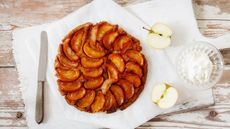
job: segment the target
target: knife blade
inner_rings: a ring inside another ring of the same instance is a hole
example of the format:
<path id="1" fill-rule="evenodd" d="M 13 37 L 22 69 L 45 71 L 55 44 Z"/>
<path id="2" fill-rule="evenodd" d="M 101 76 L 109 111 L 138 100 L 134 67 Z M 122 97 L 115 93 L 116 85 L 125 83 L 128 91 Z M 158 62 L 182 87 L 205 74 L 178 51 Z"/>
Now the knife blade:
<path id="1" fill-rule="evenodd" d="M 36 122 L 39 124 L 43 121 L 44 113 L 44 87 L 46 79 L 47 62 L 48 50 L 48 39 L 46 30 L 41 32 L 40 50 L 39 62 L 38 69 L 38 82 L 37 91 L 36 102 L 36 106 L 35 113 L 36 111 L 35 118 Z"/>

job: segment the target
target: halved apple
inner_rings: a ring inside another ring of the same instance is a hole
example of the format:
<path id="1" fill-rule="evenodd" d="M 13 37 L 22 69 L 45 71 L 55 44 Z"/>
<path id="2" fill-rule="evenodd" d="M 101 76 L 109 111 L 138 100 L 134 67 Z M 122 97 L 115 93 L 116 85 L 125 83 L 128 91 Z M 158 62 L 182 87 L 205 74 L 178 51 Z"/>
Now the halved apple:
<path id="1" fill-rule="evenodd" d="M 100 67 L 103 63 L 104 59 L 103 61 L 103 58 L 97 59 L 85 57 L 82 57 L 81 59 L 81 63 L 83 67 L 88 68 L 95 68 Z"/>
<path id="2" fill-rule="evenodd" d="M 80 69 L 83 75 L 87 77 L 98 77 L 103 73 L 103 69 L 101 67 L 99 68 L 87 68 L 81 67 Z"/>
<path id="3" fill-rule="evenodd" d="M 84 87 L 87 89 L 95 89 L 99 88 L 102 84 L 104 80 L 104 78 L 102 77 L 98 77 L 96 78 L 89 79 L 84 83 Z"/>
<path id="4" fill-rule="evenodd" d="M 76 54 L 71 48 L 69 43 L 70 41 L 70 40 L 68 37 L 63 43 L 63 50 L 65 54 L 67 57 L 68 58 L 73 61 L 75 61 L 79 59 L 79 58 Z"/>
<path id="5" fill-rule="evenodd" d="M 112 50 L 112 48 L 113 50 L 112 45 L 116 38 L 119 34 L 119 32 L 117 31 L 111 31 L 106 34 L 104 35 L 106 36 L 104 36 L 102 41 L 104 45 L 108 50 Z"/>
<path id="6" fill-rule="evenodd" d="M 130 60 L 136 62 L 140 65 L 143 66 L 144 62 L 144 60 L 143 56 L 139 51 L 133 50 L 127 50 L 127 52 L 125 53 Z"/>
<path id="7" fill-rule="evenodd" d="M 115 65 L 119 72 L 123 72 L 125 68 L 125 64 L 123 59 L 120 54 L 116 53 L 113 53 L 109 55 L 108 58 L 111 62 Z"/>
<path id="8" fill-rule="evenodd" d="M 92 105 L 91 106 L 91 110 L 94 114 L 94 112 L 98 112 L 102 110 L 105 103 L 105 98 L 104 94 L 100 91 L 98 91 L 94 101 Z"/>
<path id="9" fill-rule="evenodd" d="M 154 48 L 160 49 L 168 47 L 171 43 L 171 39 L 172 31 L 167 25 L 161 23 L 158 23 L 154 24 L 151 28 L 151 30 L 146 29 L 150 32 L 149 33 L 147 39 L 147 43 Z"/>
<path id="10" fill-rule="evenodd" d="M 139 76 L 135 74 L 131 73 L 124 73 L 123 76 L 123 78 L 127 80 L 131 83 L 136 87 L 139 87 L 141 84 L 141 80 Z"/>
<path id="11" fill-rule="evenodd" d="M 95 58 L 100 58 L 104 56 L 105 54 L 105 52 L 104 51 L 100 51 L 91 47 L 90 48 L 89 42 L 86 42 L 84 46 L 83 45 L 83 49 L 85 53 L 88 57 Z"/>
<path id="12" fill-rule="evenodd" d="M 77 69 L 64 69 L 58 68 L 56 69 L 57 73 L 57 76 L 60 80 L 65 81 L 73 81 L 77 79 L 80 75 L 80 71 Z"/>
<path id="13" fill-rule="evenodd" d="M 110 112 L 114 112 L 116 110 L 116 106 L 117 106 L 116 100 L 113 94 L 109 91 L 107 91 L 105 97 L 105 101 L 104 110 Z"/>
<path id="14" fill-rule="evenodd" d="M 160 108 L 164 108 L 163 109 L 172 107 L 176 102 L 178 98 L 178 94 L 177 90 L 173 87 L 169 86 L 168 84 L 162 83 L 161 84 L 157 84 L 153 89 L 152 94 L 152 101 L 157 104 Z"/>
<path id="15" fill-rule="evenodd" d="M 134 94 L 134 89 L 133 84 L 126 80 L 122 79 L 120 79 L 118 83 L 124 91 L 126 100 L 129 100 Z"/>
<path id="16" fill-rule="evenodd" d="M 95 91 L 93 90 L 87 90 L 86 95 L 81 99 L 77 101 L 76 105 L 80 108 L 82 108 L 82 109 L 90 106 L 93 102 L 95 98 Z"/>
<path id="17" fill-rule="evenodd" d="M 97 41 L 99 41 L 100 42 L 106 33 L 112 30 L 115 30 L 117 27 L 117 25 L 113 25 L 106 22 L 100 22 L 102 23 L 98 23 L 100 24 L 97 35 Z"/>
<path id="18" fill-rule="evenodd" d="M 136 74 L 140 77 L 144 76 L 143 75 L 141 67 L 137 64 L 133 62 L 128 62 L 126 65 L 126 70 L 127 72 L 131 72 Z"/>
<path id="19" fill-rule="evenodd" d="M 108 64 L 106 65 L 107 67 L 108 76 L 112 83 L 113 82 L 117 82 L 118 81 L 119 73 L 117 69 L 111 64 Z"/>
<path id="20" fill-rule="evenodd" d="M 86 93 L 86 92 L 85 88 L 82 87 L 77 90 L 77 91 L 69 93 L 66 95 L 67 99 L 75 101 L 80 99 L 83 98 Z"/>
<path id="21" fill-rule="evenodd" d="M 116 100 L 116 101 L 119 106 L 122 105 L 125 99 L 124 93 L 121 87 L 117 85 L 112 85 L 110 89 L 114 96 L 115 96 Z"/>
<path id="22" fill-rule="evenodd" d="M 126 34 L 122 34 L 124 35 L 119 35 L 114 42 L 113 46 L 114 50 L 120 51 L 118 50 L 124 50 L 121 52 L 126 52 L 124 51 L 131 47 L 132 40 L 131 37 Z"/>
<path id="23" fill-rule="evenodd" d="M 82 82 L 78 81 L 70 82 L 64 82 L 60 80 L 57 81 L 60 91 L 61 90 L 63 92 L 73 92 L 77 90 L 82 86 Z"/>

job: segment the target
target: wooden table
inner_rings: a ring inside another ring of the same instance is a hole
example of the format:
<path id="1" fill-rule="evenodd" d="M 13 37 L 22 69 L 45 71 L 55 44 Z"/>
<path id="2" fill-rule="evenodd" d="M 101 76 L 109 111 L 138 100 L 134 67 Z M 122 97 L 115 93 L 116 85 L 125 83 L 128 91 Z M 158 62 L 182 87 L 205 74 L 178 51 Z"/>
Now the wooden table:
<path id="1" fill-rule="evenodd" d="M 20 91 L 19 82 L 12 51 L 12 31 L 17 28 L 21 28 L 40 24 L 53 21 L 63 17 L 92 0 L 0 0 L 0 128 L 11 128 L 15 129 L 27 127 L 24 114 L 24 106 Z M 230 128 L 230 71 L 226 71 L 220 82 L 218 84 L 213 90 L 216 104 L 207 108 L 192 111 L 175 113 L 159 116 L 142 125 L 140 128 L 200 128 L 204 129 L 217 128 Z M 213 38 L 223 35 L 230 32 L 230 0 L 194 0 L 193 4 L 196 17 L 201 33 L 208 37 Z M 117 0 L 117 3 L 123 6 L 135 3 L 146 1 L 147 0 Z M 224 55 L 229 58 L 225 61 L 230 65 L 230 51 L 225 51 Z"/>

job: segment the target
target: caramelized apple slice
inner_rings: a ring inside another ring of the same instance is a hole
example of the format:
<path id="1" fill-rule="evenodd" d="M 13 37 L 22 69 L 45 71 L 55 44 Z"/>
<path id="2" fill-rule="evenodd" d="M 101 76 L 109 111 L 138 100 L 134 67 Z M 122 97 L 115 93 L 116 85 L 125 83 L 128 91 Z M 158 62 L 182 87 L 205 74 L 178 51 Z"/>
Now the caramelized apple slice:
<path id="1" fill-rule="evenodd" d="M 131 48 L 131 41 L 132 41 L 130 37 L 129 36 L 125 34 L 126 35 L 122 35 L 116 38 L 116 40 L 114 42 L 113 46 L 114 50 L 122 50 L 123 48 L 123 51 L 127 50 L 130 46 Z"/>
<path id="2" fill-rule="evenodd" d="M 98 23 L 100 24 L 97 35 L 97 41 L 99 41 L 100 42 L 106 33 L 117 28 L 117 26 L 109 24 L 110 23 L 104 22 L 100 22 L 102 23 Z"/>
<path id="3" fill-rule="evenodd" d="M 85 97 L 83 96 L 87 93 L 86 92 L 85 88 L 82 87 L 77 90 L 78 91 L 72 92 L 67 94 L 66 96 L 68 100 L 74 100 L 75 101 L 81 99 L 83 97 Z"/>
<path id="4" fill-rule="evenodd" d="M 122 88 L 124 91 L 126 100 L 129 100 L 134 94 L 134 89 L 133 84 L 126 80 L 122 79 L 120 79 L 118 83 Z"/>
<path id="5" fill-rule="evenodd" d="M 105 98 L 106 102 L 105 100 L 104 110 L 108 112 L 114 112 L 116 109 L 117 105 L 116 100 L 113 94 L 109 91 L 108 91 L 105 96 Z"/>
<path id="6" fill-rule="evenodd" d="M 123 76 L 123 78 L 127 80 L 131 83 L 136 87 L 139 87 L 141 85 L 141 81 L 140 77 L 135 74 L 129 73 L 124 73 Z"/>
<path id="7" fill-rule="evenodd" d="M 65 54 L 67 57 L 68 58 L 73 61 L 75 61 L 79 59 L 79 58 L 71 48 L 69 43 L 70 41 L 70 40 L 68 37 L 63 43 L 63 50 Z"/>
<path id="8" fill-rule="evenodd" d="M 83 28 L 79 30 L 74 34 L 74 35 L 71 41 L 71 46 L 73 50 L 74 50 L 76 54 L 80 56 L 82 53 L 82 48 L 85 41 L 84 39 L 86 39 L 82 36 L 84 36 L 84 29 Z"/>
<path id="9" fill-rule="evenodd" d="M 128 102 L 124 103 L 120 106 L 120 109 L 123 110 L 125 109 L 133 103 L 138 97 L 142 91 L 144 87 L 145 86 L 139 86 L 141 87 L 135 88 L 135 92 L 132 98 L 131 99 L 130 98 Z"/>
<path id="10" fill-rule="evenodd" d="M 87 56 L 93 58 L 100 58 L 104 56 L 105 54 L 105 52 L 104 51 L 100 51 L 91 47 L 90 48 L 89 42 L 86 42 L 83 48 L 84 51 Z"/>
<path id="11" fill-rule="evenodd" d="M 54 66 L 56 70 L 57 69 L 60 68 L 66 70 L 71 69 L 68 67 L 66 67 L 61 64 L 58 58 L 59 57 L 56 57 Z"/>
<path id="12" fill-rule="evenodd" d="M 126 53 L 126 54 L 129 58 L 130 60 L 136 62 L 140 65 L 143 66 L 144 62 L 144 60 L 143 56 L 139 51 L 133 50 L 128 50 Z"/>
<path id="13" fill-rule="evenodd" d="M 115 31 L 111 31 L 106 34 L 104 35 L 106 36 L 104 36 L 102 41 L 104 46 L 108 49 L 111 50 L 112 49 L 112 45 L 116 38 L 119 34 L 119 32 Z"/>
<path id="14" fill-rule="evenodd" d="M 98 77 L 103 73 L 103 69 L 101 67 L 99 68 L 83 68 L 82 66 L 81 71 L 82 72 L 84 76 L 89 77 Z"/>
<path id="15" fill-rule="evenodd" d="M 113 82 L 109 79 L 106 79 L 103 83 L 101 87 L 102 93 L 106 94 L 106 93 L 109 89 L 112 83 Z"/>
<path id="16" fill-rule="evenodd" d="M 96 77 L 98 78 L 93 78 L 88 80 L 84 83 L 84 87 L 87 89 L 95 89 L 99 88 L 102 84 L 104 80 L 104 78 L 102 77 Z"/>
<path id="17" fill-rule="evenodd" d="M 78 81 L 72 82 L 64 82 L 60 80 L 57 81 L 60 91 L 61 90 L 63 92 L 73 92 L 77 90 L 82 86 L 82 82 Z"/>
<path id="18" fill-rule="evenodd" d="M 103 58 L 97 59 L 90 58 L 84 57 L 81 58 L 81 63 L 83 67 L 88 68 L 96 68 L 102 65 L 103 63 Z"/>
<path id="19" fill-rule="evenodd" d="M 95 43 L 96 43 L 97 36 L 99 25 L 100 24 L 95 24 L 97 25 L 94 25 L 91 29 L 89 34 L 90 38 L 91 41 Z"/>
<path id="20" fill-rule="evenodd" d="M 133 62 L 128 62 L 126 65 L 126 70 L 127 72 L 131 72 L 136 74 L 140 77 L 144 76 L 143 75 L 141 67 L 137 64 Z"/>
<path id="21" fill-rule="evenodd" d="M 88 22 L 84 24 L 83 24 L 79 26 L 78 26 L 68 33 L 63 40 L 63 41 L 67 39 L 68 38 L 72 37 L 73 34 L 77 31 L 85 27 L 89 27 L 92 26 L 92 23 Z"/>
<path id="22" fill-rule="evenodd" d="M 73 105 L 77 102 L 74 100 L 69 100 L 65 95 L 65 100 L 66 100 L 68 104 Z"/>
<path id="23" fill-rule="evenodd" d="M 91 106 L 91 110 L 94 114 L 94 112 L 98 112 L 101 111 L 105 103 L 105 98 L 104 94 L 100 91 L 98 91 L 94 101 L 92 105 Z"/>
<path id="24" fill-rule="evenodd" d="M 117 85 L 112 85 L 110 89 L 114 96 L 115 96 L 116 100 L 116 101 L 119 106 L 123 104 L 125 98 L 124 95 L 123 91 L 121 87 Z"/>
<path id="25" fill-rule="evenodd" d="M 109 60 L 115 65 L 119 72 L 123 72 L 125 67 L 125 64 L 123 58 L 119 55 L 121 54 L 115 53 L 111 54 L 108 56 L 108 58 Z"/>
<path id="26" fill-rule="evenodd" d="M 119 73 L 118 70 L 111 64 L 107 64 L 107 68 L 108 76 L 112 83 L 113 82 L 117 82 L 118 80 L 119 75 L 118 77 Z"/>
<path id="27" fill-rule="evenodd" d="M 58 58 L 61 64 L 66 67 L 72 68 L 77 67 L 79 63 L 75 61 L 72 61 L 67 58 L 63 55 L 58 55 Z"/>
<path id="28" fill-rule="evenodd" d="M 80 75 L 80 71 L 76 69 L 64 69 L 58 68 L 56 69 L 58 78 L 63 81 L 73 81 L 77 79 Z"/>
<path id="29" fill-rule="evenodd" d="M 93 102 L 95 98 L 95 91 L 93 90 L 87 90 L 86 95 L 81 99 L 77 101 L 76 105 L 80 108 L 82 108 L 82 109 L 90 106 Z"/>

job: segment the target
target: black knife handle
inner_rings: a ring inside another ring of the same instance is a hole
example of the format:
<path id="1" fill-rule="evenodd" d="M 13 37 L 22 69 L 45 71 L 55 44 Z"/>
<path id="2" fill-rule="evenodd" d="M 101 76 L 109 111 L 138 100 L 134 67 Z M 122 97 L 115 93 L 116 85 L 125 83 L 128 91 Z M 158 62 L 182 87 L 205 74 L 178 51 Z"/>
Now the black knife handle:
<path id="1" fill-rule="evenodd" d="M 43 121 L 44 113 L 44 86 L 45 82 L 43 81 L 38 81 L 37 93 L 36 100 L 35 118 L 36 122 L 39 124 Z"/>

